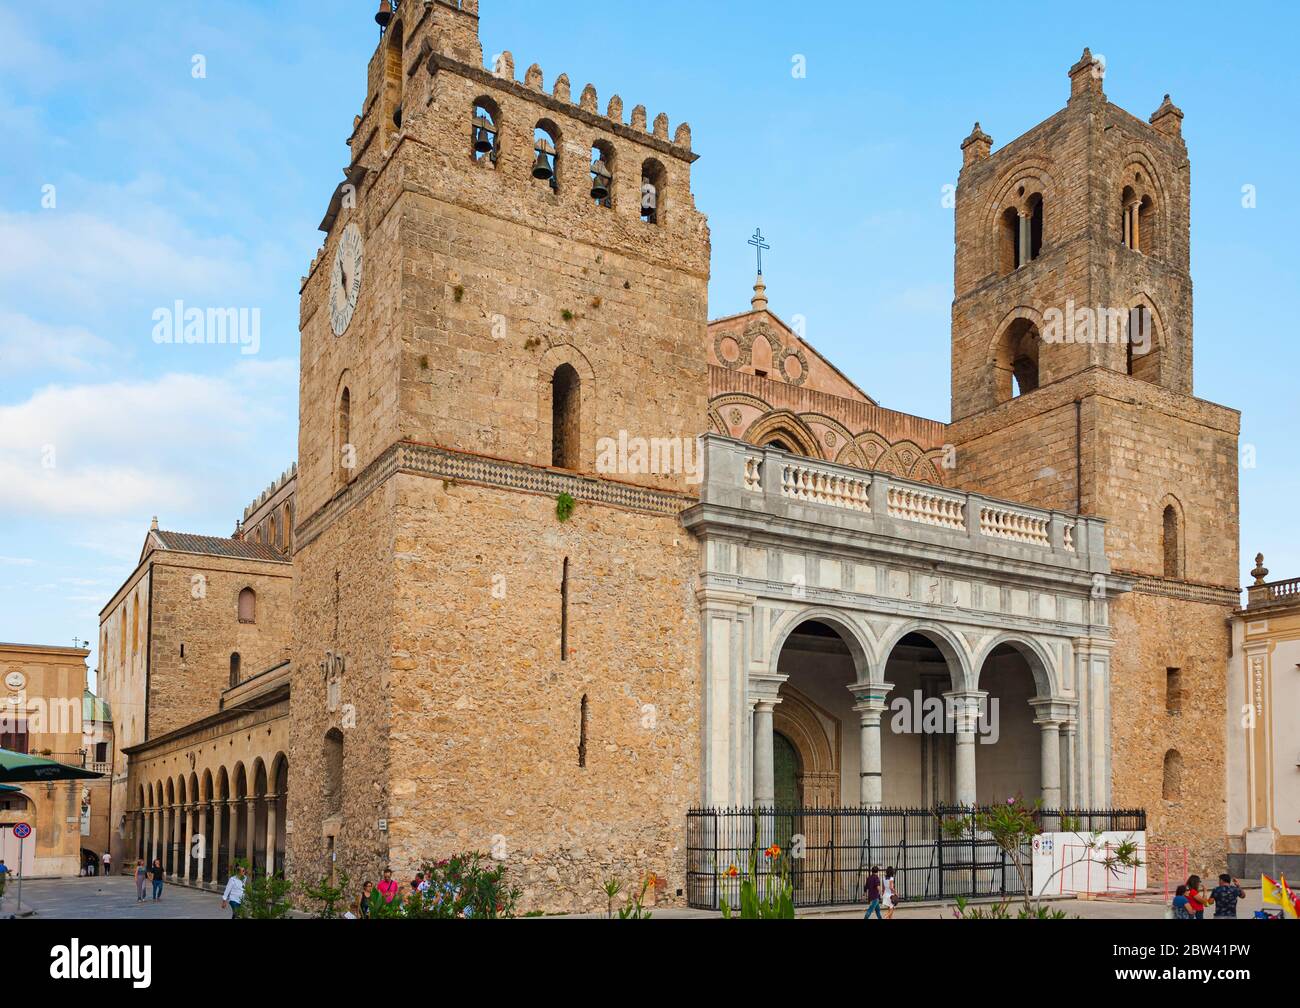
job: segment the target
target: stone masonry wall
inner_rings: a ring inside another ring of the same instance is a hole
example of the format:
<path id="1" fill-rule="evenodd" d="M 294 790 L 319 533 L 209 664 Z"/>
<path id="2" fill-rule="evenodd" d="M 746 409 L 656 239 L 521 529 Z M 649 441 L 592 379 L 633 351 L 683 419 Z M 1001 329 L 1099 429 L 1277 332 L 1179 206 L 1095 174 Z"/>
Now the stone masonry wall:
<path id="1" fill-rule="evenodd" d="M 391 482 L 370 495 L 295 554 L 293 662 L 291 698 L 288 820 L 294 824 L 287 837 L 289 870 L 294 877 L 315 881 L 329 872 L 327 834 L 335 836 L 336 869 L 349 873 L 357 889 L 364 880 L 378 881 L 378 872 L 387 861 L 388 840 L 377 824 L 388 815 L 388 736 L 391 717 L 389 698 L 390 665 L 393 659 L 391 617 L 393 593 L 393 486 Z M 343 789 L 337 814 L 326 805 L 324 745 L 326 733 L 337 727 L 343 734 Z M 331 711 L 322 664 L 329 652 L 344 657 L 337 707 Z M 355 712 L 355 727 L 348 727 L 346 704 Z"/>
<path id="2" fill-rule="evenodd" d="M 291 603 L 292 568 L 289 564 L 184 555 L 172 556 L 155 552 L 152 564 L 152 626 L 148 705 L 148 736 L 152 739 L 216 712 L 222 691 L 230 685 L 230 656 L 239 652 L 242 679 L 263 671 L 288 658 L 292 624 Z M 256 623 L 241 623 L 238 618 L 238 595 L 247 586 L 256 592 Z M 206 579 L 200 598 L 192 588 L 195 575 Z"/>
<path id="3" fill-rule="evenodd" d="M 676 893 L 685 886 L 685 810 L 697 799 L 699 784 L 699 633 L 693 589 L 699 546 L 675 519 L 580 503 L 568 523 L 558 523 L 552 498 L 405 476 L 399 478 L 392 711 L 390 836 L 393 862 L 406 872 L 423 860 L 503 845 L 511 881 L 524 889 L 523 910 L 588 910 L 605 907 L 601 884 L 611 877 L 634 883 L 652 871 L 662 880 L 658 900 L 681 903 Z M 566 557 L 569 577 L 568 658 L 561 661 L 561 586 Z M 578 766 L 583 696 L 587 698 L 585 767 Z"/>
<path id="4" fill-rule="evenodd" d="M 1148 843 L 1188 849 L 1188 870 L 1212 879 L 1226 869 L 1224 835 L 1226 817 L 1225 768 L 1225 668 L 1229 644 L 1226 607 L 1134 591 L 1117 599 L 1110 609 L 1115 642 L 1111 667 L 1112 803 L 1120 808 L 1139 807 L 1148 810 Z M 1182 756 L 1181 796 L 1174 801 L 1163 798 L 1164 755 L 1173 748 Z M 1167 713 L 1166 680 L 1168 668 L 1179 668 L 1182 693 L 1180 713 Z"/>

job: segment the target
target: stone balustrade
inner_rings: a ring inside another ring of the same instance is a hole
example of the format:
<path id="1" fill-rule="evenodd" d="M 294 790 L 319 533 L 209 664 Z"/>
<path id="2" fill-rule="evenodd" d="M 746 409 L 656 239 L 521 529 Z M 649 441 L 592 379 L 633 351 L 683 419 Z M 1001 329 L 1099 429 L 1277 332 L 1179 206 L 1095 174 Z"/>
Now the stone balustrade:
<path id="1" fill-rule="evenodd" d="M 944 532 L 975 545 L 1002 543 L 1060 554 L 1063 561 L 1082 555 L 1104 559 L 1103 521 L 989 498 L 977 494 L 955 491 L 883 473 L 814 460 L 772 448 L 761 448 L 713 434 L 705 436 L 706 479 L 701 501 L 707 503 L 725 503 L 732 492 L 739 491 L 748 502 L 743 506 L 777 513 L 782 507 L 810 505 L 856 514 L 860 520 L 872 523 L 871 531 L 885 531 L 882 521 L 898 524 L 898 530 L 907 535 L 921 535 L 919 526 Z M 903 531 L 915 525 L 917 533 Z M 1300 578 L 1294 590 L 1300 594 Z"/>

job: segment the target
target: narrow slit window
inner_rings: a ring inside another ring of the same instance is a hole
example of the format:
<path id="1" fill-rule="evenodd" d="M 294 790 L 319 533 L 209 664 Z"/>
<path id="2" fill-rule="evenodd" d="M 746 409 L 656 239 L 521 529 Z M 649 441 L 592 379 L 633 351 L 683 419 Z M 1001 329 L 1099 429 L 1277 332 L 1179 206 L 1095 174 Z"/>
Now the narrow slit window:
<path id="1" fill-rule="evenodd" d="M 587 739 L 589 712 L 589 702 L 587 694 L 583 694 L 580 704 L 580 716 L 578 758 L 578 765 L 581 769 L 587 766 Z"/>
<path id="2" fill-rule="evenodd" d="M 569 560 L 566 556 L 563 562 L 562 570 L 561 593 L 560 649 L 562 661 L 567 661 L 569 656 L 568 639 L 568 612 L 569 590 Z"/>

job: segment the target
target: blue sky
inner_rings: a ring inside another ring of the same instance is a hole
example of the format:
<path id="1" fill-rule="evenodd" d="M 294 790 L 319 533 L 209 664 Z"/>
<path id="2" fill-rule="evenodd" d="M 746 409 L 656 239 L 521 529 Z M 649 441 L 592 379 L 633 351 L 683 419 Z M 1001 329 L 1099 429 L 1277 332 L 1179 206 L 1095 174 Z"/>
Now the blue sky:
<path id="1" fill-rule="evenodd" d="M 0 542 L 0 639 L 52 644 L 97 638 L 97 613 L 132 568 L 152 514 L 170 529 L 228 535 L 242 509 L 296 454 L 297 288 L 321 237 L 316 228 L 348 156 L 345 140 L 364 95 L 366 63 L 377 39 L 371 0 L 211 0 L 157 4 L 82 0 L 59 16 L 34 17 L 32 4 L 0 0 Z M 549 83 L 566 71 L 576 94 L 590 80 L 604 102 L 612 93 L 694 127 L 696 203 L 709 215 L 713 239 L 712 316 L 746 309 L 754 272 L 748 237 L 760 224 L 774 247 L 764 261 L 773 311 L 806 316 L 808 338 L 885 406 L 947 420 L 953 219 L 940 198 L 960 166 L 959 144 L 977 118 L 998 147 L 1061 108 L 1069 91 L 1066 71 L 1086 44 L 1106 58 L 1109 99 L 1145 119 L 1168 91 L 1182 109 L 1192 164 L 1196 395 L 1239 408 L 1257 466 L 1242 471 L 1243 572 L 1262 548 L 1275 577 L 1300 576 L 1300 551 L 1290 533 L 1300 463 L 1293 237 L 1300 232 L 1300 205 L 1291 193 L 1300 137 L 1293 124 L 1298 90 L 1291 45 L 1300 17 L 1281 3 L 1227 11 L 1221 3 L 1044 5 L 1011 12 L 981 5 L 659 1 L 652 5 L 482 0 L 485 54 L 511 49 L 519 72 L 536 60 Z M 154 343 L 152 312 L 176 302 L 261 309 L 260 351 Z M 1257 207 L 1242 208 L 1242 185 L 1256 186 Z M 806 58 L 806 78 L 791 75 L 794 57 Z M 206 77 L 193 76 L 194 55 L 205 58 Z"/>

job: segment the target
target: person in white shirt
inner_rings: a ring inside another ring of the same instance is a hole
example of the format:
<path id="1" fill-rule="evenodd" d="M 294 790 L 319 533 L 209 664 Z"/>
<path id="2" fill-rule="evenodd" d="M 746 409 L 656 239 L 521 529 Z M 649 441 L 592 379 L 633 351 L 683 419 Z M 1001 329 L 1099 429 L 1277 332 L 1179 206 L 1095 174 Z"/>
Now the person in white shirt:
<path id="1" fill-rule="evenodd" d="M 111 874 L 111 862 L 112 860 L 110 852 L 106 852 L 102 855 L 103 871 L 103 875 L 107 877 Z"/>
<path id="2" fill-rule="evenodd" d="M 237 866 L 236 873 L 231 875 L 224 890 L 222 901 L 222 908 L 229 906 L 232 910 L 232 918 L 238 918 L 245 893 L 245 879 L 246 869 L 242 864 Z"/>

